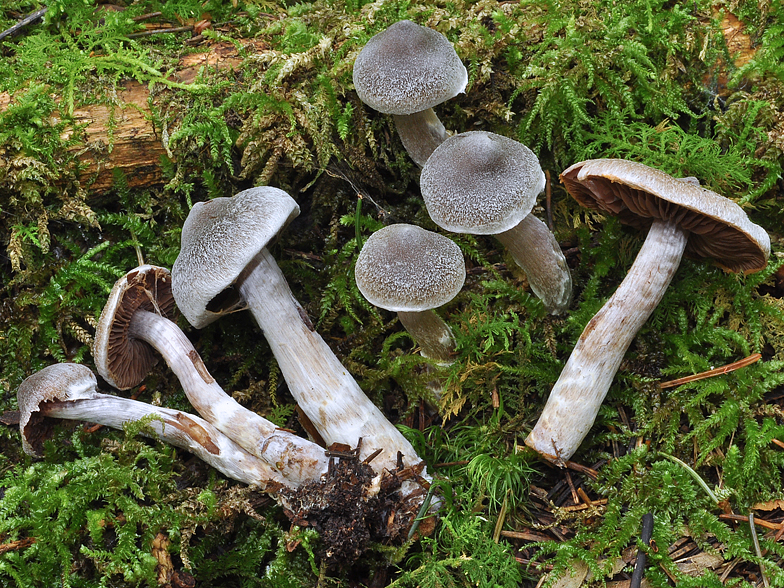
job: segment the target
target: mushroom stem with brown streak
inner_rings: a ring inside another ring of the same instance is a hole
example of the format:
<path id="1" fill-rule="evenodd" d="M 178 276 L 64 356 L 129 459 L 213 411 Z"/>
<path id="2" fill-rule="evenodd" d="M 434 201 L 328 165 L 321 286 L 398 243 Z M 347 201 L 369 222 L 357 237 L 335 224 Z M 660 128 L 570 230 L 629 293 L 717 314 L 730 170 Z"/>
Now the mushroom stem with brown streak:
<path id="1" fill-rule="evenodd" d="M 197 416 L 176 410 L 157 407 L 138 401 L 98 392 L 96 378 L 90 369 L 80 364 L 64 363 L 51 365 L 28 377 L 18 388 L 18 401 L 20 413 L 20 428 L 24 452 L 34 456 L 41 456 L 44 441 L 50 437 L 55 419 L 83 420 L 122 430 L 124 424 L 146 418 L 155 438 L 190 452 L 228 477 L 244 483 L 266 488 L 292 485 L 278 471 L 243 449 L 209 423 Z"/>
<path id="2" fill-rule="evenodd" d="M 559 464 L 571 458 L 589 431 L 630 343 L 659 303 L 679 266 L 683 254 L 711 258 L 728 271 L 755 272 L 765 267 L 770 248 L 769 237 L 762 228 L 750 222 L 743 210 L 732 201 L 700 186 L 694 179 L 679 180 L 660 171 L 635 162 L 608 159 L 580 162 L 563 171 L 561 178 L 571 195 L 582 205 L 619 216 L 621 221 L 640 228 L 650 226 L 647 236 L 628 274 L 608 301 L 586 326 L 551 393 L 540 417 L 525 443 L 550 460 Z"/>
<path id="3" fill-rule="evenodd" d="M 361 459 L 381 450 L 371 464 L 377 472 L 396 469 L 400 454 L 405 467 L 417 465 L 421 461 L 411 445 L 368 398 L 312 325 L 306 313 L 294 297 L 267 245 L 299 211 L 298 205 L 286 192 L 272 187 L 261 187 L 244 191 L 230 198 L 219 198 L 195 204 L 183 226 L 180 252 L 172 270 L 173 292 L 179 308 L 193 326 L 201 328 L 228 312 L 248 307 L 265 336 L 294 398 L 328 445 L 340 443 L 354 447 L 361 443 Z"/>
<path id="4" fill-rule="evenodd" d="M 129 272 L 116 282 L 99 320 L 93 349 L 98 373 L 109 383 L 120 390 L 139 385 L 156 361 L 155 351 L 162 355 L 179 380 L 189 401 L 202 416 L 245 449 L 274 467 L 295 487 L 308 480 L 317 479 L 327 471 L 328 461 L 323 448 L 275 425 L 266 419 L 242 406 L 224 391 L 211 375 L 193 345 L 177 325 L 167 318 L 173 311 L 174 302 L 171 292 L 171 277 L 169 271 L 162 267 L 143 265 Z"/>
<path id="5" fill-rule="evenodd" d="M 464 92 L 468 79 L 467 71 L 450 43 L 442 33 L 403 19 L 371 38 L 356 58 L 353 70 L 353 81 L 360 100 L 377 111 L 393 115 L 398 133 L 405 148 L 414 161 L 422 168 L 430 155 L 447 137 L 446 130 L 434 111 L 433 107 Z"/>

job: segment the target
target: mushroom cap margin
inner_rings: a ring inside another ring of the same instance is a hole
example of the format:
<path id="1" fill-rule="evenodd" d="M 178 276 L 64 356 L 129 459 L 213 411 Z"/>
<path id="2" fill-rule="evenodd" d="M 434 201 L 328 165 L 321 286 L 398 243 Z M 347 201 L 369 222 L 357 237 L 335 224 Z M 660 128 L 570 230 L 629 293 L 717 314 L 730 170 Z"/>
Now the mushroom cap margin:
<path id="1" fill-rule="evenodd" d="M 165 268 L 146 264 L 129 271 L 115 283 L 100 316 L 93 345 L 93 354 L 97 371 L 109 384 L 118 389 L 125 390 L 138 385 L 158 362 L 158 355 L 148 343 L 128 335 L 129 324 L 134 312 L 139 309 L 155 313 L 166 318 L 173 318 L 175 303 L 172 293 L 172 281 L 170 272 Z"/>
<path id="2" fill-rule="evenodd" d="M 426 110 L 456 96 L 464 91 L 468 80 L 467 71 L 451 44 L 442 33 L 403 19 L 371 38 L 356 58 L 353 70 L 353 83 L 361 101 L 379 112 L 397 115 L 407 115 Z"/>
<path id="3" fill-rule="evenodd" d="M 449 238 L 413 225 L 401 223 L 387 226 L 372 234 L 365 243 L 357 259 L 355 267 L 355 277 L 358 288 L 365 298 L 374 305 L 395 312 L 413 312 L 434 309 L 452 300 L 462 288 L 466 275 L 464 258 L 461 249 Z"/>
<path id="4" fill-rule="evenodd" d="M 214 312 L 210 309 L 210 302 L 232 285 L 257 254 L 269 244 L 299 213 L 299 206 L 289 194 L 278 188 L 265 186 L 245 190 L 232 197 L 221 197 L 194 205 L 182 227 L 181 250 L 172 268 L 172 291 L 178 307 L 192 326 L 201 328 L 216 320 L 221 316 L 236 309 L 223 307 Z"/>
<path id="5" fill-rule="evenodd" d="M 678 179 L 659 170 L 637 162 L 618 159 L 594 159 L 576 163 L 562 172 L 560 176 L 568 192 L 583 206 L 617 216 L 621 222 L 646 231 L 655 219 L 675 221 L 691 233 L 684 253 L 691 257 L 704 257 L 713 259 L 715 263 L 727 271 L 751 273 L 765 268 L 770 252 L 770 238 L 763 228 L 751 222 L 741 207 L 731 200 L 699 185 L 689 179 Z"/>
<path id="6" fill-rule="evenodd" d="M 92 398 L 96 395 L 97 381 L 92 371 L 84 365 L 72 363 L 61 363 L 48 366 L 25 379 L 20 385 L 17 391 L 17 397 L 20 414 L 19 424 L 23 450 L 29 455 L 40 457 L 43 449 L 43 443 L 51 436 L 52 426 L 48 419 L 38 414 L 43 403 L 51 401 L 66 401 Z"/>

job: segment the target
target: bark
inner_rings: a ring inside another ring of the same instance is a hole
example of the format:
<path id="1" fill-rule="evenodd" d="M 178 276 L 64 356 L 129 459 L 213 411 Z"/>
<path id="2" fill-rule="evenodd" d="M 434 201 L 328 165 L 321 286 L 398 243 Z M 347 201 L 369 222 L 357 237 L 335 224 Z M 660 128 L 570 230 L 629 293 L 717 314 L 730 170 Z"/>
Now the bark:
<path id="1" fill-rule="evenodd" d="M 113 182 L 113 169 L 124 171 L 129 186 L 133 188 L 144 188 L 163 183 L 161 156 L 168 156 L 162 140 L 163 131 L 153 123 L 149 86 L 132 80 L 126 80 L 118 85 L 116 98 L 117 106 L 113 109 L 104 104 L 75 105 L 72 123 L 64 133 L 63 138 L 69 138 L 75 132 L 80 132 L 79 142 L 70 150 L 87 166 L 80 174 L 79 179 L 92 192 L 100 193 L 110 188 Z M 234 45 L 225 42 L 211 44 L 206 51 L 187 55 L 181 58 L 170 80 L 186 84 L 193 83 L 202 67 L 209 67 L 224 70 L 239 66 L 242 60 Z M 171 91 L 158 84 L 152 99 L 152 105 L 165 107 Z M 8 93 L 0 93 L 0 113 L 11 104 L 12 96 Z M 247 43 L 251 51 L 265 49 L 264 41 L 250 39 Z M 76 131 L 81 125 L 87 125 L 82 129 Z"/>

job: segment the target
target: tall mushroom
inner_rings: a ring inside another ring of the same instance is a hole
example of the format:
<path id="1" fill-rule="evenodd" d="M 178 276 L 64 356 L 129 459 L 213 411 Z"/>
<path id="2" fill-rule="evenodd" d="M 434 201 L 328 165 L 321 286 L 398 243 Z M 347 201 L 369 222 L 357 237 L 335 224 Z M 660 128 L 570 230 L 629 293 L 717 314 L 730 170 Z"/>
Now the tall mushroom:
<path id="1" fill-rule="evenodd" d="M 403 19 L 372 37 L 358 55 L 353 68 L 353 80 L 357 94 L 363 102 L 381 113 L 392 114 L 402 143 L 413 160 L 421 167 L 436 147 L 446 139 L 446 130 L 432 108 L 464 91 L 468 80 L 467 71 L 450 43 L 442 33 Z"/>
<path id="2" fill-rule="evenodd" d="M 402 223 L 387 226 L 377 231 L 367 239 L 356 261 L 355 276 L 357 286 L 368 301 L 377 306 L 397 313 L 400 321 L 420 347 L 422 355 L 443 364 L 451 364 L 456 345 L 452 329 L 432 310 L 452 300 L 462 288 L 466 276 L 464 259 L 460 249 L 451 239 L 416 226 Z"/>
<path id="3" fill-rule="evenodd" d="M 525 272 L 532 290 L 552 315 L 562 312 L 569 306 L 572 289 L 571 276 L 564 256 L 555 238 L 544 223 L 530 213 L 538 196 L 545 187 L 545 177 L 537 158 L 526 146 L 509 138 L 485 131 L 473 131 L 452 136 L 439 146 L 424 165 L 420 180 L 421 191 L 430 217 L 438 226 L 453 232 L 495 236 L 508 250 L 516 262 Z"/>
<path id="4" fill-rule="evenodd" d="M 246 483 L 263 487 L 292 485 L 277 470 L 244 450 L 210 424 L 197 416 L 180 411 L 152 406 L 145 403 L 98 392 L 96 379 L 89 367 L 72 363 L 52 364 L 30 376 L 19 386 L 17 394 L 20 413 L 20 429 L 24 452 L 34 456 L 41 456 L 44 442 L 51 436 L 55 419 L 81 420 L 98 423 L 121 430 L 124 423 L 150 417 L 149 427 L 158 439 L 189 451 L 228 477 Z"/>
<path id="5" fill-rule="evenodd" d="M 711 258 L 718 265 L 728 271 L 751 273 L 764 268 L 770 251 L 770 238 L 761 227 L 750 222 L 744 211 L 732 201 L 700 186 L 692 178 L 681 180 L 637 162 L 613 159 L 598 159 L 576 163 L 560 175 L 568 191 L 581 205 L 615 215 L 624 223 L 643 230 L 648 228 L 648 234 L 628 274 L 607 302 L 586 326 L 551 393 L 540 417 L 525 443 L 550 460 L 559 463 L 573 455 L 591 427 L 628 346 L 660 301 L 680 263 L 682 255 Z"/>
<path id="6" fill-rule="evenodd" d="M 299 211 L 298 204 L 285 192 L 273 187 L 260 187 L 243 191 L 230 198 L 223 197 L 195 204 L 183 226 L 180 251 L 172 270 L 172 291 L 180 310 L 194 327 L 201 328 L 229 311 L 248 307 L 262 330 L 296 401 L 328 444 L 336 443 L 357 446 L 361 440 L 361 457 L 366 457 L 380 450 L 372 464 L 378 473 L 384 468 L 395 470 L 399 452 L 406 467 L 421 462 L 412 446 L 367 397 L 319 334 L 314 329 L 304 310 L 293 296 L 283 275 L 266 246 Z"/>
<path id="7" fill-rule="evenodd" d="M 174 300 L 171 290 L 172 281 L 169 271 L 162 267 L 143 265 L 129 272 L 115 283 L 99 320 L 93 350 L 97 371 L 108 383 L 119 389 L 128 389 L 141 383 L 157 360 L 156 352 L 162 355 L 179 380 L 189 400 L 196 410 L 217 428 L 252 454 L 262 459 L 275 468 L 295 486 L 309 480 L 317 479 L 327 471 L 328 460 L 323 449 L 317 445 L 282 429 L 241 405 L 225 392 L 209 373 L 197 351 L 175 323 L 170 320 L 174 309 Z"/>

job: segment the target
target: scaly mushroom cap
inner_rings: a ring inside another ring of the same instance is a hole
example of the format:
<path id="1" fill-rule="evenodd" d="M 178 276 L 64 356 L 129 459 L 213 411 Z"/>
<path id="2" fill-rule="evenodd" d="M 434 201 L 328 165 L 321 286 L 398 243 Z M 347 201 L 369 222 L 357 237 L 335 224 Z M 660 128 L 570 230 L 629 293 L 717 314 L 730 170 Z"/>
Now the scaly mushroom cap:
<path id="1" fill-rule="evenodd" d="M 690 233 L 685 252 L 688 256 L 712 258 L 717 265 L 729 271 L 751 273 L 765 268 L 770 251 L 770 239 L 765 230 L 751 222 L 744 211 L 734 202 L 687 179 L 677 179 L 661 171 L 637 162 L 615 159 L 597 159 L 576 163 L 563 172 L 560 177 L 568 192 L 583 206 L 615 215 L 624 223 L 647 231 L 654 219 L 673 220 Z"/>
<path id="2" fill-rule="evenodd" d="M 363 102 L 379 112 L 398 115 L 407 115 L 423 111 L 454 97 L 464 91 L 468 80 L 467 71 L 457 55 L 451 43 L 441 33 L 403 19 L 372 37 L 361 51 L 354 64 L 353 79 L 357 94 Z"/>
<path id="3" fill-rule="evenodd" d="M 394 224 L 375 232 L 365 243 L 355 265 L 355 277 L 358 288 L 368 301 L 377 306 L 395 312 L 410 312 L 434 309 L 452 300 L 462 288 L 466 276 L 464 259 L 460 248 L 449 238 L 409 224 Z"/>
<path id="4" fill-rule="evenodd" d="M 30 376 L 21 383 L 17 392 L 20 419 L 19 423 L 23 449 L 28 455 L 41 457 L 43 449 L 43 443 L 51 436 L 54 420 L 41 416 L 39 412 L 42 404 L 53 401 L 58 402 L 93 398 L 96 394 L 97 381 L 92 371 L 84 365 L 71 363 L 52 364 Z"/>
<path id="5" fill-rule="evenodd" d="M 530 149 L 518 142 L 503 136 L 483 131 L 473 131 L 451 136 L 433 152 L 422 169 L 420 187 L 429 215 L 436 224 L 451 232 L 490 235 L 503 232 L 514 227 L 531 212 L 537 196 L 545 187 L 545 177 L 537 158 Z"/>
<path id="6" fill-rule="evenodd" d="M 145 310 L 170 319 L 174 316 L 175 303 L 172 293 L 172 279 L 169 271 L 161 266 L 143 265 L 129 272 L 115 283 L 100 317 L 93 346 L 93 353 L 97 371 L 110 385 L 121 390 L 129 389 L 140 384 L 158 360 L 158 355 L 149 344 L 129 335 L 129 327 L 132 315 L 138 310 Z"/>
<path id="7" fill-rule="evenodd" d="M 183 226 L 180 252 L 172 268 L 173 295 L 181 312 L 194 327 L 201 328 L 222 316 L 237 309 L 242 304 L 238 295 L 230 287 L 259 252 L 292 220 L 299 214 L 299 206 L 285 191 L 271 187 L 258 187 L 243 191 L 230 198 L 224 197 L 194 204 Z"/>

